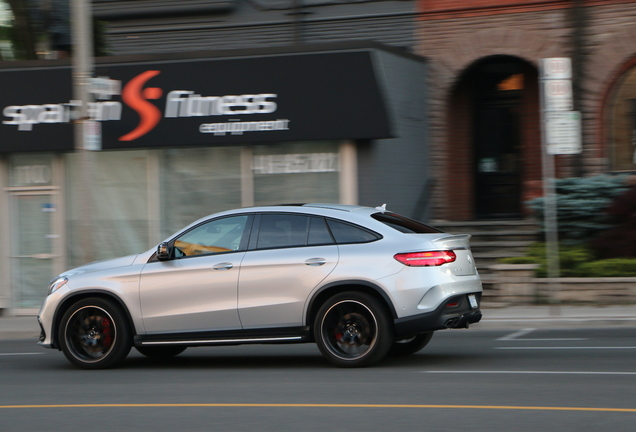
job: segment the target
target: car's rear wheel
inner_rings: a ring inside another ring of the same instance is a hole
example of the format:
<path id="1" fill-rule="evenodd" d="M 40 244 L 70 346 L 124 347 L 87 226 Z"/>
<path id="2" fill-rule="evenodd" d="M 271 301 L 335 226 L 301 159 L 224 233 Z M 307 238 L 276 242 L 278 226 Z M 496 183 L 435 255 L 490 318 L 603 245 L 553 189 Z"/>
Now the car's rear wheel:
<path id="1" fill-rule="evenodd" d="M 432 338 L 434 332 L 427 332 L 405 340 L 394 341 L 389 351 L 389 355 L 394 356 L 408 356 L 413 354 L 421 350 L 429 343 Z"/>
<path id="2" fill-rule="evenodd" d="M 317 314 L 314 324 L 314 336 L 321 353 L 331 362 L 342 367 L 358 367 L 371 365 L 381 360 L 386 354 L 391 345 L 393 338 L 393 329 L 384 305 L 368 294 L 357 292 L 344 292 L 332 297 L 322 305 Z"/>
<path id="3" fill-rule="evenodd" d="M 187 347 L 183 346 L 173 345 L 158 346 L 144 346 L 136 347 L 137 351 L 146 356 L 153 359 L 165 359 L 173 357 L 185 351 Z"/>
<path id="4" fill-rule="evenodd" d="M 60 346 L 67 359 L 76 366 L 85 369 L 100 369 L 114 367 L 120 364 L 127 357 L 132 345 L 132 333 L 127 319 L 119 306 L 110 300 L 101 298 L 87 298 L 77 302 L 68 309 L 62 318 L 59 329 L 59 336 Z"/>

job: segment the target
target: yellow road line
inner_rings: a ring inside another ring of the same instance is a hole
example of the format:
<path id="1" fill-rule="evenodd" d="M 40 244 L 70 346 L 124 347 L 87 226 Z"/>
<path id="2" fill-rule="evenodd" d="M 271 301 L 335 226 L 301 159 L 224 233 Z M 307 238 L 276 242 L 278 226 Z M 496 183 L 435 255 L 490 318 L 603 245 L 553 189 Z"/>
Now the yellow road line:
<path id="1" fill-rule="evenodd" d="M 405 404 L 275 404 L 253 403 L 162 403 L 150 404 L 66 404 L 44 405 L 0 405 L 0 409 L 27 409 L 50 408 L 185 408 L 221 408 L 225 407 L 238 408 L 369 408 L 392 409 L 396 408 L 411 409 L 465 409 L 488 410 L 520 410 L 543 411 L 569 411 L 592 412 L 615 412 L 636 413 L 636 408 L 606 408 L 584 407 L 554 407 L 532 406 L 460 405 L 427 405 Z"/>

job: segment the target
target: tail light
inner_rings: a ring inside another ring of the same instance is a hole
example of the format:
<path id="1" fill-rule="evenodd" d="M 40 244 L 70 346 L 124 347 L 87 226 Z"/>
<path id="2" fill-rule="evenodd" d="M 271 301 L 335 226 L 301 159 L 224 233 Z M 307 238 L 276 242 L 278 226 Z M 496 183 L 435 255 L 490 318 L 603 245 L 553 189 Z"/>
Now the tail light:
<path id="1" fill-rule="evenodd" d="M 424 252 L 420 252 L 400 253 L 395 255 L 394 258 L 398 261 L 407 266 L 438 266 L 455 261 L 456 259 L 456 254 L 452 251 L 428 251 Z"/>

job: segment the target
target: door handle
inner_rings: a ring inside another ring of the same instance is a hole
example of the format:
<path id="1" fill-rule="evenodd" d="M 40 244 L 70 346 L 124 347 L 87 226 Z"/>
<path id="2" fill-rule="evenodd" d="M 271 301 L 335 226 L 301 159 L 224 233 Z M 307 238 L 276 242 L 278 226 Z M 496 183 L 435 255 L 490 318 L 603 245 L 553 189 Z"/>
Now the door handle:
<path id="1" fill-rule="evenodd" d="M 305 262 L 306 265 L 313 266 L 320 266 L 325 264 L 326 263 L 326 259 L 322 258 L 310 258 L 312 259 L 307 259 Z"/>
<path id="2" fill-rule="evenodd" d="M 228 270 L 232 268 L 233 268 L 233 264 L 228 262 L 223 262 L 225 263 L 219 263 L 214 265 L 213 268 L 215 270 Z"/>

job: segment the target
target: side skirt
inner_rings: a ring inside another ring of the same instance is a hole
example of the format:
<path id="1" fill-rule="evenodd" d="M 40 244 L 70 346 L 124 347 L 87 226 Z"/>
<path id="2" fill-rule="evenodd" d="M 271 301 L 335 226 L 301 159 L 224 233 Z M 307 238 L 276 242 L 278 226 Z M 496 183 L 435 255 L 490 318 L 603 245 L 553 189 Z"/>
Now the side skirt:
<path id="1" fill-rule="evenodd" d="M 293 327 L 291 328 L 278 328 L 268 329 L 201 332 L 178 333 L 143 335 L 135 335 L 134 340 L 134 346 L 172 345 L 195 346 L 230 345 L 253 344 L 274 344 L 311 342 L 310 327 Z"/>

